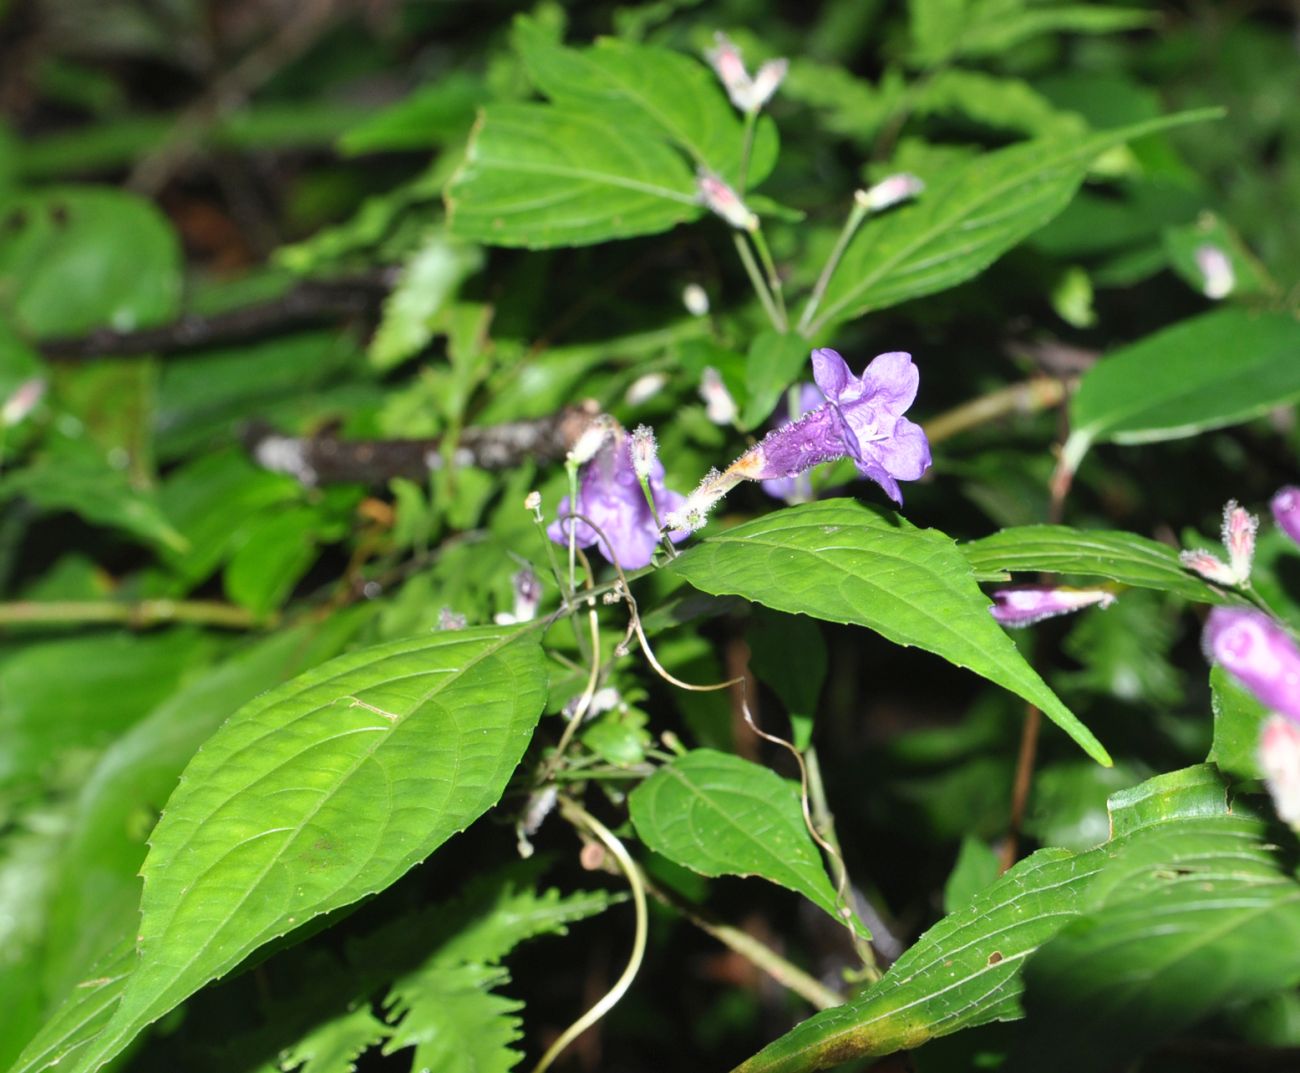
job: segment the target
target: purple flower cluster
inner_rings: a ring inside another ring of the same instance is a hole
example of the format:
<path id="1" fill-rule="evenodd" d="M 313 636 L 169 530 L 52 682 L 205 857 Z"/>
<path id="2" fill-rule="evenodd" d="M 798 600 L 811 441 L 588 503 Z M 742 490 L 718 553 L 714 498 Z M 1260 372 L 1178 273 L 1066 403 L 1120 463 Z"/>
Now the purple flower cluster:
<path id="1" fill-rule="evenodd" d="M 903 503 L 899 480 L 918 480 L 932 462 L 929 445 L 922 427 L 903 416 L 915 398 L 920 376 L 908 353 L 896 352 L 882 354 L 873 359 L 860 377 L 855 377 L 837 351 L 823 348 L 812 352 L 814 379 L 826 401 L 805 413 L 802 417 L 771 432 L 728 470 L 746 479 L 765 480 L 796 477 L 816 465 L 846 456 L 852 458 L 861 475 L 878 483 L 897 504 Z"/>
<path id="2" fill-rule="evenodd" d="M 571 525 L 578 546 L 585 548 L 597 543 L 602 556 L 626 569 L 638 569 L 650 564 L 659 536 L 659 528 L 642 489 L 633 461 L 630 438 L 620 431 L 609 438 L 584 467 L 575 509 L 567 496 L 560 503 L 558 520 L 546 529 L 548 536 L 558 544 L 567 545 Z M 656 458 L 649 466 L 648 481 L 660 519 L 680 507 L 686 497 L 664 487 L 664 466 Z M 673 542 L 680 542 L 688 535 L 684 530 L 670 534 Z M 568 517 L 571 513 L 584 516 L 580 518 Z"/>

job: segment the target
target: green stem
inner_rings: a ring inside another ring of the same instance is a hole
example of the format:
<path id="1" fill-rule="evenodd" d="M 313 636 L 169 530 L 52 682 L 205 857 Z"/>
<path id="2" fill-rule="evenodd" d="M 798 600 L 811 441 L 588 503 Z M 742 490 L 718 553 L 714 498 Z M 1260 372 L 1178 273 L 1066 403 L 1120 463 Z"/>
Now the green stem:
<path id="1" fill-rule="evenodd" d="M 247 609 L 216 601 L 182 601 L 163 599 L 148 599 L 131 603 L 106 600 L 98 601 L 22 601 L 0 604 L 0 625 L 113 623 L 142 628 L 168 623 L 185 623 L 235 629 L 251 629 L 275 624 L 276 616 L 258 617 Z"/>
<path id="2" fill-rule="evenodd" d="M 787 331 L 789 322 L 783 292 L 782 284 L 773 259 L 760 226 L 751 233 L 751 237 L 757 250 L 767 277 L 767 282 L 778 309 L 781 321 L 781 331 Z"/>
<path id="3" fill-rule="evenodd" d="M 733 230 L 732 235 L 735 247 L 753 287 L 775 329 L 779 332 L 783 331 L 781 316 L 763 279 L 759 268 L 749 247 L 741 233 Z"/>
<path id="4" fill-rule="evenodd" d="M 823 298 L 835 271 L 849 243 L 867 215 L 869 210 L 865 204 L 855 198 L 853 206 L 817 281 L 800 318 L 797 330 L 803 335 L 810 338 L 815 332 L 813 318 Z"/>

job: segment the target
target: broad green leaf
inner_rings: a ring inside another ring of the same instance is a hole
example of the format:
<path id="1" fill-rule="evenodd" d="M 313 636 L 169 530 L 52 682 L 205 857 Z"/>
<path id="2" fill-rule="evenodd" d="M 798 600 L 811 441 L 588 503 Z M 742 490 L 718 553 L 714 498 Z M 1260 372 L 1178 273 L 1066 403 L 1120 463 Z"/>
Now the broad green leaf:
<path id="1" fill-rule="evenodd" d="M 960 115 L 993 129 L 1020 131 L 1028 135 L 1046 135 L 1068 129 L 1082 135 L 1086 130 L 1086 125 L 1079 116 L 1061 111 L 1026 82 L 958 68 L 949 68 L 936 72 L 919 87 L 915 108 L 919 114 Z"/>
<path id="2" fill-rule="evenodd" d="M 639 837 L 651 850 L 705 876 L 759 876 L 801 894 L 841 922 L 835 894 L 819 852 L 806 827 L 797 790 L 771 770 L 734 755 L 697 748 L 661 768 L 629 794 L 630 815 Z"/>
<path id="3" fill-rule="evenodd" d="M 281 606 L 317 557 L 317 545 L 324 535 L 325 523 L 317 509 L 306 505 L 293 505 L 287 509 L 255 519 L 246 527 L 241 527 L 242 544 L 234 551 L 223 575 L 224 588 L 230 599 L 259 616 L 264 616 Z"/>
<path id="4" fill-rule="evenodd" d="M 560 45 L 532 19 L 523 16 L 514 22 L 514 42 L 532 81 L 552 102 L 569 107 L 584 108 L 608 117 L 627 116 L 630 121 L 656 131 L 691 157 L 692 163 L 737 182 L 743 154 L 743 128 L 741 119 L 725 96 L 714 74 L 701 61 L 682 53 L 612 38 L 600 38 L 593 47 L 578 49 Z M 770 171 L 776 156 L 775 134 L 770 122 L 762 122 L 757 131 L 750 164 L 750 186 L 757 185 Z"/>
<path id="5" fill-rule="evenodd" d="M 1085 137 L 1062 135 L 1030 141 L 983 155 L 932 183 L 915 202 L 876 220 L 868 219 L 850 244 L 829 285 L 815 326 L 848 320 L 868 312 L 951 287 L 974 276 L 1065 208 L 1080 186 L 1091 163 L 1107 149 L 1152 132 L 1217 116 L 1217 111 L 1204 110 L 1165 117 Z"/>
<path id="6" fill-rule="evenodd" d="M 1265 841 L 1265 824 L 1249 815 L 1233 815 L 1228 809 L 1224 787 L 1210 769 L 1196 768 L 1155 778 L 1127 795 L 1117 795 L 1111 800 L 1112 841 L 1078 855 L 1057 849 L 1039 850 L 926 932 L 891 968 L 882 980 L 843 1006 L 813 1016 L 737 1068 L 737 1073 L 803 1073 L 858 1058 L 890 1054 L 966 1028 L 1021 1016 L 1024 962 L 1072 921 L 1106 904 L 1109 899 L 1149 899 L 1172 887 L 1192 887 L 1224 871 L 1275 879 L 1279 869 L 1279 849 Z"/>
<path id="7" fill-rule="evenodd" d="M 1284 313 L 1254 313 L 1237 309 L 1222 309 L 1185 321 L 1110 354 L 1086 373 L 1070 405 L 1072 431 L 1065 446 L 1063 462 L 1074 469 L 1094 443 L 1139 444 L 1186 437 L 1210 429 L 1244 422 L 1273 408 L 1300 399 L 1300 320 Z"/>
<path id="8" fill-rule="evenodd" d="M 974 581 L 969 563 L 951 539 L 936 530 L 918 530 L 902 518 L 869 509 L 855 501 L 840 499 L 808 504 L 772 513 L 710 538 L 672 561 L 669 568 L 698 588 L 716 595 L 736 595 L 780 610 L 869 627 L 895 643 L 920 647 L 981 675 L 1037 705 L 1099 763 L 1111 763 L 1104 748 L 1051 691 L 988 612 L 989 602 Z"/>
<path id="9" fill-rule="evenodd" d="M 349 130 L 339 139 L 339 150 L 346 155 L 359 155 L 378 152 L 425 150 L 459 141 L 464 138 L 471 127 L 476 109 L 487 101 L 488 90 L 482 78 L 462 72 L 452 72 L 418 88 L 394 104 L 363 121 L 360 125 Z"/>
<path id="10" fill-rule="evenodd" d="M 1210 674 L 1214 728 L 1212 745 L 1207 759 L 1218 766 L 1223 772 L 1237 779 L 1261 779 L 1263 775 L 1258 759 L 1261 729 L 1270 712 L 1254 696 L 1233 681 L 1220 666 L 1214 665 Z"/>
<path id="11" fill-rule="evenodd" d="M 77 335 L 98 327 L 128 330 L 162 322 L 175 315 L 180 297 L 181 264 L 179 243 L 168 222 L 150 202 L 112 187 L 51 187 L 0 197 L 0 308 L 10 310 L 18 327 L 36 337 Z"/>
<path id="12" fill-rule="evenodd" d="M 1029 1025 L 1008 1066 L 1020 1069 L 1050 1068 L 1070 1073 L 1122 1067 L 1126 1060 L 1221 1009 L 1291 990 L 1300 980 L 1300 884 L 1277 857 L 1278 849 L 1238 835 L 1230 841 L 1225 830 L 1221 846 L 1186 851 L 1165 859 L 1154 883 L 1137 877 L 1112 891 L 1104 907 L 1070 924 L 1033 956 L 1025 971 L 1025 1005 Z"/>
<path id="13" fill-rule="evenodd" d="M 770 416 L 787 388 L 798 378 L 801 371 L 810 379 L 811 373 L 808 340 L 797 334 L 781 334 L 771 331 L 765 331 L 755 337 L 749 349 L 745 367 L 746 396 L 740 419 L 741 428 L 748 430 L 755 428 Z"/>
<path id="14" fill-rule="evenodd" d="M 1196 602 L 1219 604 L 1240 603 L 1240 597 L 1210 585 L 1183 567 L 1175 549 L 1151 539 L 1119 531 L 1074 529 L 1066 526 L 1035 525 L 1010 528 L 961 545 L 961 550 L 975 571 L 985 575 L 1001 570 L 1017 573 L 1043 572 L 1104 578 L 1127 585 L 1173 593 Z"/>
<path id="15" fill-rule="evenodd" d="M 445 192 L 451 233 L 494 246 L 546 247 L 591 244 L 615 238 L 661 232 L 700 215 L 693 173 L 679 153 L 661 140 L 653 127 L 626 116 L 610 116 L 591 110 L 535 104 L 497 104 L 484 109 L 467 149 L 465 161 Z"/>
<path id="16" fill-rule="evenodd" d="M 522 1037 L 522 1024 L 516 1015 L 523 1003 L 493 993 L 490 989 L 508 980 L 505 970 L 474 965 L 447 966 L 429 965 L 397 982 L 390 996 L 395 1018 L 400 1018 L 383 1050 L 384 1055 L 410 1047 L 415 1048 L 412 1070 L 436 1070 L 440 1073 L 509 1073 L 523 1056 L 512 1045 Z"/>
<path id="17" fill-rule="evenodd" d="M 525 749 L 543 704 L 545 672 L 535 631 L 525 628 L 479 628 L 388 644 L 342 656 L 253 701 L 235 714 L 192 760 L 153 834 L 145 867 L 137 964 L 110 1023 L 72 1068 L 94 1071 L 118 1054 L 140 1030 L 264 944 L 319 916 L 384 888 L 496 802 Z"/>

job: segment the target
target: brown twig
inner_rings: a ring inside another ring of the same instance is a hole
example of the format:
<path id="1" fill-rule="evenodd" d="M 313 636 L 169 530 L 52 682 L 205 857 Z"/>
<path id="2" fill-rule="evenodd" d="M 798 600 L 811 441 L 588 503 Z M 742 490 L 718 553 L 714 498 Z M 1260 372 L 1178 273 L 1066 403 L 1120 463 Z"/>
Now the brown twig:
<path id="1" fill-rule="evenodd" d="M 98 330 L 84 336 L 51 339 L 40 343 L 40 351 L 49 360 L 77 362 L 107 357 L 151 353 L 168 354 L 214 346 L 227 345 L 286 332 L 307 325 L 375 312 L 396 280 L 396 269 L 386 267 L 365 274 L 330 280 L 305 280 L 277 298 L 206 316 L 188 315 L 166 325 L 130 331 Z"/>

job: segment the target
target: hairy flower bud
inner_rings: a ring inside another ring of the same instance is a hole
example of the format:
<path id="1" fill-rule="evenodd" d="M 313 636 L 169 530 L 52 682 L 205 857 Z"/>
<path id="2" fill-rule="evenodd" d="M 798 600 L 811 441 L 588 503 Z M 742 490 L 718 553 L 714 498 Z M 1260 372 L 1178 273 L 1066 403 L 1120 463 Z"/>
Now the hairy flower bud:
<path id="1" fill-rule="evenodd" d="M 866 190 L 859 190 L 854 194 L 856 202 L 872 212 L 879 212 L 900 202 L 915 197 L 924 190 L 925 184 L 920 178 L 909 173 L 899 173 L 888 177 Z"/>
<path id="2" fill-rule="evenodd" d="M 1275 520 L 1281 529 L 1296 543 L 1300 545 L 1300 487 L 1288 486 L 1277 491 L 1271 502 L 1271 509 Z"/>
<path id="3" fill-rule="evenodd" d="M 788 60 L 780 58 L 766 62 L 761 65 L 752 82 L 750 90 L 748 111 L 757 111 L 764 107 L 776 92 L 787 74 L 789 65 Z"/>
<path id="4" fill-rule="evenodd" d="M 1258 517 L 1250 514 L 1238 505 L 1234 499 L 1225 504 L 1222 531 L 1223 544 L 1229 555 L 1229 564 L 1238 584 L 1247 584 L 1250 578 L 1259 521 Z"/>
<path id="5" fill-rule="evenodd" d="M 710 470 L 697 487 L 678 508 L 663 517 L 665 531 L 691 532 L 703 527 L 712 508 L 739 482 L 741 478 L 720 472 L 716 468 Z"/>
<path id="6" fill-rule="evenodd" d="M 1300 830 L 1300 726 L 1280 715 L 1273 715 L 1263 724 L 1258 751 L 1258 760 L 1279 817 L 1294 829 Z"/>
<path id="7" fill-rule="evenodd" d="M 1178 558 L 1184 567 L 1191 570 L 1204 579 L 1212 583 L 1233 588 L 1239 584 L 1239 580 L 1233 568 L 1221 561 L 1215 554 L 1203 549 L 1181 551 Z"/>
<path id="8" fill-rule="evenodd" d="M 1222 666 L 1230 675 L 1254 694 L 1265 706 L 1294 720 L 1300 721 L 1300 649 L 1285 629 L 1264 613 L 1253 609 L 1215 607 L 1208 616 L 1203 637 L 1203 644 L 1208 657 Z"/>
<path id="9" fill-rule="evenodd" d="M 755 230 L 758 225 L 758 217 L 748 209 L 735 191 L 724 180 L 710 172 L 702 171 L 697 176 L 698 198 L 708 209 L 724 219 L 734 228 L 749 231 Z"/>
<path id="10" fill-rule="evenodd" d="M 45 393 L 46 383 L 42 377 L 32 377 L 21 383 L 5 401 L 0 411 L 0 426 L 7 428 L 16 425 L 29 415 L 38 404 Z"/>
<path id="11" fill-rule="evenodd" d="M 608 415 L 601 414 L 596 417 L 581 434 L 567 455 L 568 460 L 576 464 L 585 464 L 593 458 L 617 428 L 617 422 Z"/>
<path id="12" fill-rule="evenodd" d="M 1203 277 L 1202 292 L 1206 297 L 1216 300 L 1224 298 L 1232 292 L 1236 285 L 1235 273 L 1230 259 L 1222 249 L 1212 244 L 1203 244 L 1196 249 L 1195 256 L 1196 264 Z"/>
<path id="13" fill-rule="evenodd" d="M 1117 599 L 1113 593 L 1103 590 L 1090 590 L 1043 586 L 1026 586 L 996 590 L 990 594 L 995 602 L 988 610 L 1001 625 L 1013 628 L 1025 627 L 1049 618 L 1074 612 L 1090 606 L 1107 608 Z"/>
<path id="14" fill-rule="evenodd" d="M 726 35 L 719 31 L 715 33 L 715 46 L 706 53 L 707 58 L 725 89 L 734 106 L 743 112 L 748 110 L 753 86 L 746 69 L 739 49 Z"/>
<path id="15" fill-rule="evenodd" d="M 634 470 L 640 480 L 650 480 L 657 457 L 657 447 L 653 430 L 644 424 L 637 427 L 632 434 L 630 450 Z"/>

